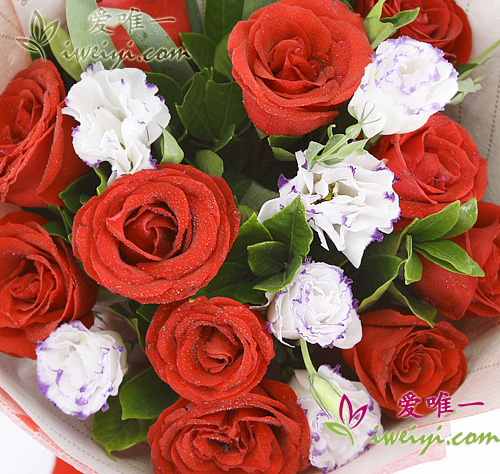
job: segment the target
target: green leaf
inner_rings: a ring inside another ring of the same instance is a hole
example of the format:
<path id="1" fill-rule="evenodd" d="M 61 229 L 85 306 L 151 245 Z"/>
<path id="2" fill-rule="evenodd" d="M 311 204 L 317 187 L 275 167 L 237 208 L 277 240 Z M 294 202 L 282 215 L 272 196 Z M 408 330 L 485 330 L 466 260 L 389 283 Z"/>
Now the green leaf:
<path id="1" fill-rule="evenodd" d="M 458 221 L 460 205 L 460 201 L 455 201 L 436 213 L 428 216 L 415 222 L 406 234 L 412 235 L 414 242 L 424 242 L 439 239 L 452 229 Z"/>
<path id="2" fill-rule="evenodd" d="M 218 84 L 212 81 L 208 81 L 206 85 L 206 113 L 210 118 L 213 130 L 219 139 L 225 130 L 232 125 L 237 128 L 244 122 L 247 117 L 246 111 L 243 105 L 241 87 L 235 82 L 222 84 Z"/>
<path id="3" fill-rule="evenodd" d="M 233 137 L 234 135 L 235 129 L 235 125 L 231 123 L 226 129 L 222 131 L 221 136 L 215 140 L 214 141 L 214 146 L 213 146 L 211 151 L 216 152 L 225 147 Z"/>
<path id="4" fill-rule="evenodd" d="M 254 209 L 260 209 L 263 203 L 271 199 L 279 197 L 279 193 L 265 188 L 254 181 L 252 181 L 246 192 L 240 201 L 240 204 L 246 205 Z"/>
<path id="5" fill-rule="evenodd" d="M 244 0 L 242 15 L 242 20 L 247 20 L 253 12 L 263 7 L 276 2 L 278 0 Z"/>
<path id="6" fill-rule="evenodd" d="M 353 446 L 354 444 L 354 439 L 350 431 L 347 427 L 342 424 L 333 422 L 325 422 L 324 425 L 331 431 L 336 434 L 344 436 L 348 436 L 350 439 Z"/>
<path id="7" fill-rule="evenodd" d="M 383 236 L 383 240 L 379 242 L 376 241 L 370 244 L 365 251 L 364 258 L 366 258 L 371 255 L 391 255 L 395 256 L 399 250 L 402 240 L 403 234 L 400 232 L 393 232 L 390 234 Z"/>
<path id="8" fill-rule="evenodd" d="M 53 22 L 44 18 L 44 28 L 51 50 L 60 66 L 74 79 L 78 81 L 83 70 L 75 55 L 73 44 L 68 33 L 57 25 L 58 22 Z M 49 28 L 53 30 L 52 34 L 46 34 Z"/>
<path id="9" fill-rule="evenodd" d="M 398 302 L 406 306 L 411 310 L 414 315 L 427 322 L 430 327 L 434 327 L 434 320 L 437 313 L 436 309 L 425 302 L 419 299 L 413 297 L 405 293 L 402 289 L 399 289 L 392 283 L 388 291 Z"/>
<path id="10" fill-rule="evenodd" d="M 145 420 L 158 418 L 161 413 L 168 407 L 175 403 L 179 397 L 167 384 L 162 381 L 154 371 L 153 367 L 150 367 L 134 375 L 120 388 L 119 397 L 122 409 L 122 420 L 137 419 Z"/>
<path id="11" fill-rule="evenodd" d="M 48 235 L 59 237 L 69 243 L 68 235 L 67 230 L 65 224 L 61 221 L 52 221 L 43 225 L 43 228 L 50 234 Z"/>
<path id="12" fill-rule="evenodd" d="M 484 276 L 484 273 L 476 262 L 457 244 L 448 240 L 438 240 L 431 242 L 425 242 L 414 244 L 413 248 L 420 253 L 426 258 L 432 262 L 452 272 L 467 275 L 478 277 Z"/>
<path id="13" fill-rule="evenodd" d="M 248 260 L 247 255 L 247 247 L 260 242 L 272 240 L 272 236 L 264 225 L 257 220 L 257 217 L 254 213 L 240 228 L 236 239 L 226 259 L 226 261 L 236 262 L 242 265 L 246 265 Z"/>
<path id="14" fill-rule="evenodd" d="M 289 151 L 282 148 L 274 147 L 271 148 L 274 158 L 280 161 L 290 161 L 295 162 L 296 160 L 295 154 Z"/>
<path id="15" fill-rule="evenodd" d="M 186 0 L 186 5 L 190 22 L 191 27 L 191 31 L 195 33 L 203 34 L 203 23 L 201 15 L 199 6 L 197 0 Z"/>
<path id="16" fill-rule="evenodd" d="M 248 262 L 253 274 L 258 277 L 267 278 L 283 270 L 289 255 L 289 251 L 288 246 L 280 242 L 272 241 L 266 241 L 251 245 L 248 248 Z"/>
<path id="17" fill-rule="evenodd" d="M 128 310 L 120 303 L 116 303 L 109 306 L 109 309 L 118 315 L 126 319 L 136 332 L 138 339 L 138 341 L 143 351 L 145 351 L 145 341 L 146 335 L 149 325 L 143 316 L 138 317 L 135 311 Z"/>
<path id="18" fill-rule="evenodd" d="M 216 276 L 211 280 L 209 284 L 197 292 L 196 297 L 203 295 L 209 298 L 218 296 L 231 298 L 244 304 L 263 305 L 267 300 L 263 291 L 259 291 L 253 288 L 254 283 L 250 282 L 250 271 L 248 266 L 233 262 L 224 262 Z"/>
<path id="19" fill-rule="evenodd" d="M 145 420 L 132 419 L 126 420 L 122 420 L 122 410 L 120 402 L 117 396 L 108 398 L 109 409 L 106 412 L 100 411 L 94 415 L 92 431 L 93 437 L 95 441 L 103 446 L 111 459 L 116 460 L 112 453 L 114 451 L 121 451 L 147 440 L 147 436 L 150 426 L 154 423 L 155 419 Z"/>
<path id="20" fill-rule="evenodd" d="M 302 257 L 298 255 L 294 255 L 291 259 L 285 271 L 276 274 L 260 282 L 253 287 L 257 290 L 261 290 L 266 292 L 275 293 L 285 288 L 292 283 L 297 272 L 302 264 Z"/>
<path id="21" fill-rule="evenodd" d="M 387 23 L 391 23 L 394 28 L 398 29 L 409 24 L 415 20 L 420 12 L 420 8 L 414 8 L 416 9 L 402 11 L 398 13 L 392 17 L 381 18 L 380 22 Z"/>
<path id="22" fill-rule="evenodd" d="M 178 164 L 181 163 L 184 157 L 184 153 L 182 149 L 178 144 L 175 138 L 164 128 L 162 131 L 163 136 L 161 144 L 162 157 L 161 164 L 170 163 Z"/>
<path id="23" fill-rule="evenodd" d="M 143 26 L 143 28 L 134 27 L 132 22 L 121 23 L 141 53 L 144 59 L 148 64 L 153 72 L 165 74 L 177 81 L 183 81 L 193 76 L 193 71 L 187 60 L 160 24 L 159 24 L 147 14 L 137 10 L 133 13 Z M 119 19 L 119 15 L 125 15 L 130 14 L 130 10 L 117 9 L 111 8 L 103 8 L 105 12 L 113 16 L 114 19 Z M 120 20 L 114 20 L 118 24 Z"/>
<path id="24" fill-rule="evenodd" d="M 227 47 L 228 39 L 229 35 L 224 36 L 216 46 L 214 58 L 214 67 L 216 71 L 222 74 L 228 78 L 233 81 L 234 79 L 232 73 L 232 63 L 230 59 Z"/>
<path id="25" fill-rule="evenodd" d="M 85 196 L 84 200 L 88 200 L 89 196 L 88 193 L 93 191 L 99 185 L 100 181 L 96 174 L 92 172 L 79 178 L 72 183 L 63 191 L 59 195 L 64 204 L 72 213 L 76 213 L 81 207 L 82 195 Z"/>
<path id="26" fill-rule="evenodd" d="M 242 17 L 243 4 L 241 0 L 205 0 L 204 28 L 205 34 L 217 43 L 227 34 L 229 34 L 238 21 L 240 21 Z"/>
<path id="27" fill-rule="evenodd" d="M 412 235 L 406 235 L 406 248 L 408 255 L 408 257 L 404 265 L 405 284 L 408 285 L 414 282 L 421 280 L 422 276 L 423 267 L 421 262 L 417 255 L 413 253 L 412 244 Z"/>
<path id="28" fill-rule="evenodd" d="M 197 168 L 207 174 L 221 177 L 224 171 L 224 164 L 221 158 L 217 154 L 212 151 L 208 150 L 201 150 L 196 153 L 195 163 Z"/>
<path id="29" fill-rule="evenodd" d="M 214 59 L 216 44 L 207 36 L 200 34 L 190 32 L 192 33 L 181 33 L 180 36 L 183 44 L 188 53 L 196 64 L 200 70 L 212 67 L 214 63 Z"/>
<path id="30" fill-rule="evenodd" d="M 292 203 L 273 216 L 263 222 L 264 226 L 268 229 L 274 239 L 285 244 L 289 247 L 289 256 L 298 255 L 304 257 L 308 255 L 313 236 L 313 232 L 306 219 L 304 206 L 298 196 Z"/>
<path id="31" fill-rule="evenodd" d="M 399 270 L 404 260 L 398 257 L 389 255 L 373 255 L 364 259 L 359 270 L 353 279 L 353 293 L 360 299 L 361 303 L 358 308 L 359 312 L 364 311 L 378 301 L 388 289 L 392 281 L 398 276 Z"/>
<path id="32" fill-rule="evenodd" d="M 105 69 L 122 68 L 124 67 L 118 52 L 114 46 L 109 34 L 103 30 L 94 31 L 96 25 L 90 21 L 94 17 L 98 8 L 96 0 L 67 0 L 66 5 L 66 15 L 69 33 L 75 50 L 76 55 L 81 67 L 84 71 L 97 60 L 91 52 L 97 51 L 100 59 Z"/>
<path id="33" fill-rule="evenodd" d="M 443 239 L 449 239 L 464 233 L 473 227 L 476 222 L 478 213 L 477 199 L 473 199 L 465 203 L 459 208 L 458 219 L 456 223 L 451 230 L 442 236 Z"/>
<path id="34" fill-rule="evenodd" d="M 111 174 L 110 166 L 108 162 L 104 162 L 97 167 L 92 168 L 98 177 L 100 181 L 100 183 L 96 189 L 97 195 L 99 195 L 104 192 L 108 185 L 108 180 Z"/>
<path id="35" fill-rule="evenodd" d="M 149 323 L 151 322 L 153 317 L 159 306 L 158 304 L 142 304 L 137 308 L 136 313 L 143 317 L 145 321 Z"/>
<path id="36" fill-rule="evenodd" d="M 213 141 L 217 138 L 211 126 L 212 121 L 208 116 L 205 109 L 206 97 L 206 85 L 210 77 L 209 70 L 205 69 L 195 74 L 191 85 L 184 98 L 184 103 L 180 106 L 176 106 L 180 119 L 190 134 L 197 138 L 208 141 Z"/>

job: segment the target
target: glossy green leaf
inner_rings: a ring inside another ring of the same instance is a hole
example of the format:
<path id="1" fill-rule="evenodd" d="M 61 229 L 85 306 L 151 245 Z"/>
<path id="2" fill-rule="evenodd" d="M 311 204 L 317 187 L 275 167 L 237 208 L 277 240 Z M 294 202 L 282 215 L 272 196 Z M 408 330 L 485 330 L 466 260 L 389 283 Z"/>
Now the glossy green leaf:
<path id="1" fill-rule="evenodd" d="M 206 85 L 210 77 L 209 70 L 206 69 L 194 75 L 192 83 L 184 98 L 184 103 L 180 106 L 176 106 L 180 119 L 190 134 L 197 138 L 208 141 L 214 141 L 217 137 L 211 126 L 212 121 L 208 116 L 205 109 L 206 97 Z"/>
<path id="2" fill-rule="evenodd" d="M 204 27 L 205 34 L 217 43 L 227 34 L 231 32 L 236 23 L 242 19 L 243 2 L 240 0 L 205 0 Z"/>
<path id="3" fill-rule="evenodd" d="M 121 451 L 147 440 L 147 436 L 150 426 L 154 423 L 155 419 L 147 420 L 132 419 L 122 420 L 122 410 L 120 402 L 117 396 L 108 398 L 109 409 L 105 412 L 101 411 L 97 412 L 94 416 L 92 429 L 93 439 L 104 447 L 111 459 L 116 460 L 112 453 L 114 451 Z"/>
<path id="4" fill-rule="evenodd" d="M 297 272 L 302 264 L 302 258 L 298 255 L 294 255 L 292 258 L 285 271 L 276 274 L 260 282 L 254 286 L 255 289 L 264 291 L 266 292 L 275 293 L 285 288 L 292 283 Z"/>
<path id="5" fill-rule="evenodd" d="M 393 232 L 390 234 L 383 236 L 383 240 L 379 242 L 377 241 L 370 244 L 365 251 L 364 258 L 366 258 L 371 255 L 391 255 L 395 256 L 400 248 L 401 243 L 403 234 L 400 232 Z"/>
<path id="6" fill-rule="evenodd" d="M 210 298 L 218 296 L 231 298 L 244 304 L 263 305 L 267 300 L 263 291 L 259 291 L 253 288 L 254 283 L 250 281 L 251 274 L 248 266 L 233 262 L 225 262 L 221 267 L 215 277 L 211 280 L 209 284 L 197 292 L 196 297 L 202 295 Z"/>
<path id="7" fill-rule="evenodd" d="M 478 277 L 484 276 L 484 273 L 476 262 L 457 244 L 448 240 L 439 240 L 431 242 L 425 242 L 414 244 L 413 248 L 420 253 L 426 258 L 432 262 L 448 270 L 456 273 Z"/>
<path id="8" fill-rule="evenodd" d="M 434 327 L 434 320 L 437 313 L 436 309 L 425 302 L 412 296 L 408 294 L 402 289 L 397 288 L 393 283 L 390 287 L 388 291 L 399 303 L 404 305 L 408 307 L 412 312 L 416 316 L 428 323 L 430 327 Z"/>
<path id="9" fill-rule="evenodd" d="M 188 53 L 200 70 L 207 68 L 212 67 L 214 63 L 214 59 L 216 44 L 207 36 L 200 34 L 190 32 L 192 33 L 181 33 L 180 36 L 184 47 Z"/>
<path id="10" fill-rule="evenodd" d="M 404 265 L 405 284 L 408 285 L 414 282 L 421 280 L 422 276 L 423 267 L 421 262 L 418 256 L 413 252 L 412 243 L 412 235 L 406 235 L 406 248 L 408 257 Z"/>
<path id="11" fill-rule="evenodd" d="M 242 265 L 246 264 L 248 259 L 247 254 L 247 248 L 252 245 L 261 242 L 272 240 L 272 236 L 264 225 L 257 220 L 257 217 L 254 213 L 240 228 L 236 239 L 226 259 L 228 261 L 239 263 Z"/>
<path id="12" fill-rule="evenodd" d="M 159 306 L 158 304 L 142 304 L 137 308 L 136 313 L 143 317 L 145 321 L 149 323 L 151 322 L 153 317 Z"/>
<path id="13" fill-rule="evenodd" d="M 184 157 L 184 153 L 182 149 L 178 144 L 175 138 L 164 128 L 162 131 L 162 136 L 163 136 L 161 144 L 162 157 L 161 164 L 170 163 L 177 164 L 181 163 Z"/>
<path id="14" fill-rule="evenodd" d="M 271 149 L 275 158 L 276 159 L 280 161 L 292 161 L 292 162 L 296 161 L 296 159 L 295 154 L 289 151 L 282 148 L 274 147 L 271 148 Z"/>
<path id="15" fill-rule="evenodd" d="M 263 7 L 276 2 L 278 0 L 244 0 L 242 15 L 242 20 L 247 20 L 253 12 L 258 10 Z"/>
<path id="16" fill-rule="evenodd" d="M 215 153 L 209 150 L 201 150 L 196 153 L 195 163 L 197 168 L 207 174 L 221 177 L 224 171 L 224 164 L 221 158 Z"/>
<path id="17" fill-rule="evenodd" d="M 122 68 L 123 64 L 121 60 L 118 52 L 114 46 L 109 34 L 103 29 L 96 28 L 96 23 L 91 21 L 98 8 L 96 0 L 66 0 L 66 15 L 69 33 L 73 44 L 76 55 L 81 67 L 84 71 L 93 63 L 100 59 L 105 69 Z"/>
<path id="18" fill-rule="evenodd" d="M 141 53 L 144 59 L 148 64 L 153 72 L 167 75 L 177 81 L 183 81 L 193 76 L 193 71 L 186 58 L 166 32 L 163 27 L 147 14 L 140 11 L 134 11 L 134 14 L 142 26 L 142 28 L 134 27 L 133 22 L 127 22 L 121 23 Z M 122 15 L 130 14 L 130 10 L 117 9 L 111 8 L 104 8 L 103 10 L 117 19 Z M 116 19 L 114 23 L 119 23 Z"/>
<path id="19" fill-rule="evenodd" d="M 455 201 L 436 213 L 428 216 L 415 222 L 407 233 L 413 236 L 413 241 L 418 242 L 423 242 L 435 240 L 442 237 L 453 228 L 457 223 L 459 217 L 460 201 Z"/>
<path id="20" fill-rule="evenodd" d="M 458 215 L 458 219 L 456 223 L 451 230 L 442 236 L 443 239 L 449 239 L 464 233 L 474 226 L 476 222 L 478 213 L 477 199 L 473 199 L 460 206 Z"/>
<path id="21" fill-rule="evenodd" d="M 201 14 L 199 5 L 197 0 L 186 0 L 186 6 L 188 13 L 189 18 L 191 27 L 191 31 L 196 33 L 203 34 L 203 22 Z"/>
<path id="22" fill-rule="evenodd" d="M 232 63 L 230 59 L 227 47 L 228 39 L 228 34 L 219 41 L 216 47 L 214 58 L 214 66 L 215 70 L 222 74 L 231 80 L 234 80 L 232 73 Z"/>
<path id="23" fill-rule="evenodd" d="M 65 224 L 61 221 L 51 221 L 43 225 L 43 228 L 50 234 L 48 235 L 59 237 L 69 243 L 68 234 Z"/>
<path id="24" fill-rule="evenodd" d="M 236 130 L 248 117 L 242 101 L 242 94 L 240 86 L 234 82 L 222 84 L 218 84 L 212 81 L 208 81 L 206 85 L 206 113 L 210 118 L 213 130 L 219 139 L 223 134 L 232 124 Z"/>
<path id="25" fill-rule="evenodd" d="M 313 236 L 313 232 L 307 221 L 305 214 L 305 210 L 300 198 L 298 196 L 292 203 L 270 218 L 263 222 L 264 226 L 269 230 L 274 240 L 284 243 L 289 247 L 289 254 L 294 256 L 298 255 L 304 257 L 308 255 Z"/>
<path id="26" fill-rule="evenodd" d="M 160 379 L 152 367 L 150 367 L 134 375 L 120 388 L 119 397 L 122 409 L 122 419 L 140 419 L 144 420 L 151 419 L 155 419 L 168 407 L 175 403 L 179 397 L 167 384 Z"/>
<path id="27" fill-rule="evenodd" d="M 88 192 L 92 193 L 100 183 L 98 176 L 89 169 L 90 173 L 79 178 L 74 181 L 63 191 L 59 195 L 64 204 L 71 212 L 76 214 L 80 207 L 81 207 L 82 195 L 86 196 L 85 200 L 88 200 L 89 197 Z"/>
<path id="28" fill-rule="evenodd" d="M 366 310 L 380 299 L 387 290 L 394 279 L 398 276 L 399 270 L 404 260 L 398 257 L 389 255 L 372 255 L 363 260 L 362 265 L 353 279 L 353 293 L 360 299 L 361 303 L 358 308 L 359 312 Z"/>
<path id="29" fill-rule="evenodd" d="M 266 278 L 279 272 L 284 270 L 285 264 L 289 256 L 289 251 L 288 246 L 280 242 L 272 241 L 266 241 L 251 245 L 248 248 L 248 262 L 253 274 L 258 277 Z"/>
<path id="30" fill-rule="evenodd" d="M 279 193 L 273 190 L 265 188 L 254 181 L 252 181 L 246 192 L 242 198 L 241 197 L 240 203 L 248 206 L 255 209 L 259 210 L 263 203 L 271 199 L 279 197 Z"/>

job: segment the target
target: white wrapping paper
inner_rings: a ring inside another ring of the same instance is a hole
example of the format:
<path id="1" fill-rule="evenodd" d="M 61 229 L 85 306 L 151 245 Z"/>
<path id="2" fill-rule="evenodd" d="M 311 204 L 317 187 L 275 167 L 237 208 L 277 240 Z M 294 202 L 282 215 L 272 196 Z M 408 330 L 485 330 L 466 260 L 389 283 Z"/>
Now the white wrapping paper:
<path id="1" fill-rule="evenodd" d="M 82 421 L 62 413 L 40 394 L 37 387 L 34 361 L 16 359 L 0 353 L 0 409 L 35 438 L 59 456 L 86 474 L 149 474 L 153 472 L 149 460 L 149 448 L 144 444 L 117 455 L 117 461 L 112 461 L 101 447 L 92 441 L 90 420 Z M 482 318 L 459 322 L 471 343 L 465 351 L 468 363 L 468 374 L 465 382 L 452 398 L 454 408 L 461 403 L 483 402 L 485 406 L 473 406 L 461 408 L 440 418 L 435 413 L 418 421 L 420 427 L 414 431 L 415 438 L 424 434 L 435 433 L 439 422 L 443 427 L 438 433 L 443 439 L 449 432 L 449 420 L 500 408 L 500 318 Z M 500 51 L 494 51 L 494 58 L 479 72 L 488 76 L 482 83 L 484 88 L 480 93 L 468 96 L 461 106 L 449 109 L 449 114 L 469 131 L 488 163 L 489 184 L 485 199 L 500 204 L 500 155 Z M 418 455 L 423 446 L 406 443 L 387 447 L 382 444 L 373 447 L 353 461 L 337 471 L 339 474 L 370 473 L 382 474 L 391 473 L 418 463 L 441 459 L 445 454 L 445 446 L 434 444 L 423 457 Z M 15 38 L 25 36 L 9 0 L 0 0 L 0 58 L 2 62 L 0 77 L 0 90 L 2 90 L 15 73 L 29 63 L 28 53 L 15 43 Z M 497 26 L 500 19 L 500 2 L 495 0 L 456 0 L 469 15 L 474 35 L 473 58 L 500 37 L 500 31 Z M 23 22 L 30 16 L 35 0 L 12 0 Z M 400 422 L 390 421 L 384 425 L 387 431 L 408 428 L 416 422 L 411 418 Z M 37 0 L 37 9 L 45 3 L 55 10 L 54 1 Z"/>

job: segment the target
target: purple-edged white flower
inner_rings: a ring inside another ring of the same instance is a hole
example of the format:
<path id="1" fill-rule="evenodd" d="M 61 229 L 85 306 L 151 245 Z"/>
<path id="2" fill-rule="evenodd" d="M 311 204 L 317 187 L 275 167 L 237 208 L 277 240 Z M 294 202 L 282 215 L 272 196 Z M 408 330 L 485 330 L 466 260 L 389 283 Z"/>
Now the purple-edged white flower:
<path id="1" fill-rule="evenodd" d="M 289 383 L 296 393 L 298 398 L 298 404 L 306 413 L 311 433 L 311 443 L 309 460 L 313 466 L 319 468 L 326 474 L 352 460 L 369 447 L 371 437 L 376 434 L 380 436 L 382 432 L 380 421 L 381 413 L 380 407 L 371 397 L 363 386 L 358 382 L 351 382 L 340 375 L 338 366 L 334 369 L 327 365 L 323 365 L 319 368 L 318 373 L 338 388 L 343 396 L 339 407 L 341 411 L 340 419 L 335 418 L 332 414 L 328 415 L 322 410 L 311 394 L 308 372 L 304 370 L 296 370 L 293 378 Z M 339 425 L 337 432 L 333 432 L 326 426 L 324 422 L 334 422 Z M 323 400 L 327 406 L 329 400 Z"/>
<path id="2" fill-rule="evenodd" d="M 302 338 L 310 343 L 328 347 L 350 348 L 360 341 L 362 334 L 360 321 L 356 311 L 356 305 L 352 295 L 350 281 L 343 273 L 342 269 L 325 263 L 305 262 L 299 269 L 295 279 L 289 286 L 275 294 L 269 305 L 267 314 L 269 330 L 283 343 L 283 338 L 296 340 Z"/>
<path id="3" fill-rule="evenodd" d="M 127 368 L 127 357 L 122 337 L 117 333 L 113 331 L 95 329 L 89 330 L 79 321 L 75 321 L 68 324 L 63 324 L 52 333 L 46 340 L 38 342 L 36 351 L 37 357 L 37 368 L 38 386 L 43 395 L 66 414 L 74 415 L 83 420 L 100 409 L 104 411 L 108 409 L 107 398 L 117 394 Z"/>
<path id="4" fill-rule="evenodd" d="M 162 128 L 166 127 L 170 120 L 170 113 L 162 98 L 156 95 L 158 88 L 146 82 L 146 76 L 143 71 L 133 68 L 106 70 L 99 61 L 92 65 L 81 76 L 81 80 L 71 87 L 67 95 L 65 107 L 63 113 L 73 116 L 80 124 L 73 130 L 73 145 L 78 156 L 90 166 L 95 167 L 102 162 L 110 162 L 112 171 L 109 184 L 117 177 L 144 169 L 152 169 L 156 167 L 150 152 L 150 145 L 162 134 Z"/>
<path id="5" fill-rule="evenodd" d="M 280 197 L 263 203 L 257 219 L 262 222 L 293 202 L 299 195 L 305 208 L 306 218 L 311 228 L 317 232 L 323 247 L 328 250 L 327 235 L 339 251 L 343 252 L 355 267 L 359 267 L 365 249 L 372 242 L 382 240 L 382 233 L 392 233 L 393 222 L 399 218 L 399 199 L 392 187 L 395 175 L 385 164 L 368 153 L 349 156 L 339 163 L 330 166 L 317 161 L 309 171 L 304 152 L 297 152 L 298 175 L 290 180 L 280 179 L 279 188 Z"/>
<path id="6" fill-rule="evenodd" d="M 348 111 L 354 117 L 363 122 L 363 131 L 369 139 L 378 134 L 388 135 L 406 133 L 416 130 L 425 125 L 429 117 L 438 111 L 442 111 L 458 90 L 458 74 L 453 65 L 446 60 L 442 51 L 428 44 L 404 36 L 399 38 L 386 40 L 379 45 L 370 64 L 366 66 L 361 83 L 348 105 Z"/>

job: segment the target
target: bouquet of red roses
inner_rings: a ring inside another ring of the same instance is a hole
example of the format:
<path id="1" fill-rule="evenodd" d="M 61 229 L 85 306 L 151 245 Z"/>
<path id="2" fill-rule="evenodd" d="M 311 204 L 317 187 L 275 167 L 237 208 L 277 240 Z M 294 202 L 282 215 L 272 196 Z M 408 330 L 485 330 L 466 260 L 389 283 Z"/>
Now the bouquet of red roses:
<path id="1" fill-rule="evenodd" d="M 500 206 L 482 201 L 487 184 L 487 162 L 467 131 L 447 113 L 480 88 L 483 77 L 470 78 L 496 44 L 471 61 L 472 35 L 467 16 L 454 0 L 352 0 L 216 0 L 179 2 L 66 0 L 65 23 L 33 10 L 28 36 L 15 39 L 30 55 L 31 63 L 11 80 L 0 97 L 0 201 L 9 204 L 0 220 L 0 350 L 13 368 L 4 394 L 17 400 L 12 386 L 35 387 L 44 409 L 87 429 L 112 459 L 149 458 L 144 473 L 238 472 L 293 474 L 311 466 L 330 473 L 383 439 L 387 418 L 434 421 L 451 412 L 450 398 L 468 378 L 465 350 L 476 326 L 462 319 L 500 316 Z M 91 463 L 84 456 L 75 463 L 88 472 L 113 472 L 113 461 Z"/>

